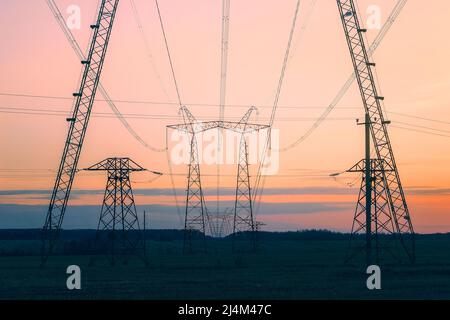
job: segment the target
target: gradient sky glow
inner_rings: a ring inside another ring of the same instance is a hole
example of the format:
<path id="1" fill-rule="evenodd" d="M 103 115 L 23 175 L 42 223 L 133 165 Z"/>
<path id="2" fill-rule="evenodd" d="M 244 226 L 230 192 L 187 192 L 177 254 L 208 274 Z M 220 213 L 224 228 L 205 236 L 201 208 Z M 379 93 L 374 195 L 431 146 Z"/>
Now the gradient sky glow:
<path id="1" fill-rule="evenodd" d="M 450 4 L 448 0 L 421 1 L 409 0 L 402 12 L 374 55 L 379 85 L 391 122 L 390 135 L 416 232 L 450 232 L 450 94 L 450 43 L 448 39 Z M 269 230 L 290 230 L 320 228 L 346 231 L 350 229 L 359 183 L 358 176 L 347 174 L 334 181 L 328 174 L 346 170 L 363 157 L 363 130 L 354 121 L 364 115 L 356 82 L 324 123 L 306 140 L 295 148 L 280 154 L 279 174 L 266 179 L 266 191 L 257 219 L 263 221 Z M 0 227 L 40 227 L 44 221 L 49 194 L 60 158 L 68 126 L 63 115 L 36 115 L 3 113 L 9 108 L 71 111 L 73 100 L 28 98 L 0 95 Z M 301 28 L 313 0 L 303 0 L 274 128 L 279 129 L 281 148 L 293 142 L 307 130 L 333 99 L 353 70 L 335 1 L 318 0 L 306 29 Z M 79 85 L 81 65 L 58 26 L 44 0 L 1 0 L 0 5 L 0 29 L 2 33 L 0 51 L 0 92 L 63 97 L 69 98 Z M 231 0 L 229 59 L 226 118 L 233 120 L 242 115 L 250 105 L 261 106 L 253 122 L 268 123 L 295 7 L 296 0 Z M 219 107 L 200 104 L 219 104 L 219 94 L 222 2 L 218 0 L 159 0 L 183 103 L 200 119 L 219 116 Z M 177 102 L 154 2 L 145 0 L 135 0 L 150 47 L 152 58 L 148 58 L 129 0 L 121 0 L 101 80 L 113 99 L 162 102 Z M 112 156 L 128 156 L 144 167 L 166 173 L 169 169 L 165 153 L 152 152 L 135 141 L 115 117 L 92 117 L 80 161 L 80 167 L 84 168 Z M 149 183 L 150 174 L 143 173 L 133 176 L 139 210 L 150 210 L 154 227 L 181 228 L 182 222 L 173 200 L 169 175 Z M 73 195 L 67 215 L 66 227 L 93 227 L 98 217 L 106 177 L 101 174 L 83 173 L 75 178 Z M 166 119 L 127 119 L 147 143 L 159 148 L 165 147 L 166 125 L 182 122 L 176 105 L 120 102 L 117 106 L 123 114 L 141 114 L 170 117 Z M 97 0 L 56 0 L 63 14 L 69 5 L 80 5 L 82 28 L 73 32 L 83 48 L 88 48 L 91 24 L 96 14 Z M 236 166 L 228 165 L 222 168 L 223 208 L 232 202 Z M 357 0 L 364 22 L 367 18 L 366 8 L 370 5 L 380 5 L 383 23 L 397 1 L 391 0 Z M 186 182 L 186 165 L 173 165 L 175 185 L 181 210 Z M 206 175 L 202 181 L 209 194 L 207 199 L 214 208 L 216 177 Z M 105 101 L 96 101 L 93 113 L 112 113 Z M 367 37 L 371 42 L 379 30 L 368 30 Z M 205 166 L 204 173 L 215 173 L 216 166 Z M 397 128 L 404 127 L 433 134 Z"/>

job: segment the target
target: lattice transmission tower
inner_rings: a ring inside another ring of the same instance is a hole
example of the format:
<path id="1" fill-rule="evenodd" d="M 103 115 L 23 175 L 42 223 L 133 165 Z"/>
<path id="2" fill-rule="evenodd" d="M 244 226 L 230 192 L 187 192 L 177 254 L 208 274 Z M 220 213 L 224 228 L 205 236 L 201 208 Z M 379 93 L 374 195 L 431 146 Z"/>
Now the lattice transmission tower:
<path id="1" fill-rule="evenodd" d="M 182 110 L 185 117 L 185 122 L 189 123 L 192 130 L 193 130 L 190 139 L 190 155 L 186 201 L 185 216 L 184 237 L 183 252 L 193 252 L 193 239 L 195 235 L 200 236 L 203 241 L 203 250 L 206 250 L 206 224 L 208 219 L 208 215 L 201 183 L 201 178 L 200 163 L 198 151 L 197 138 L 194 132 L 195 121 L 187 108 Z"/>
<path id="2" fill-rule="evenodd" d="M 359 254 L 365 252 L 366 260 L 366 264 L 370 265 L 373 263 L 380 264 L 382 257 L 384 258 L 384 253 L 389 253 L 396 259 L 396 231 L 392 214 L 389 205 L 388 196 L 386 191 L 384 177 L 387 172 L 395 170 L 382 160 L 371 158 L 370 116 L 366 114 L 364 124 L 357 121 L 358 125 L 365 125 L 365 158 L 361 160 L 346 172 L 355 173 L 360 173 L 362 176 L 360 189 L 354 217 L 346 260 L 348 262 L 353 259 Z M 364 232 L 365 237 L 361 237 Z"/>
<path id="3" fill-rule="evenodd" d="M 135 255 L 140 258 L 147 264 L 144 239 L 141 231 L 131 184 L 130 176 L 132 172 L 137 172 L 148 171 L 129 158 L 108 158 L 84 170 L 89 171 L 105 171 L 107 174 L 107 182 L 94 246 L 96 250 L 105 248 L 109 260 L 112 266 L 116 263 L 117 257 L 121 257 L 126 263 L 129 256 Z"/>
<path id="4" fill-rule="evenodd" d="M 248 123 L 250 117 L 253 111 L 258 110 L 252 106 L 244 115 L 239 122 L 223 121 L 211 121 L 199 122 L 186 107 L 182 107 L 181 111 L 184 120 L 184 124 L 171 125 L 167 128 L 178 130 L 189 135 L 190 143 L 190 158 L 186 199 L 185 222 L 184 252 L 193 252 L 193 235 L 201 234 L 204 250 L 206 250 L 206 243 L 207 225 L 214 220 L 209 218 L 210 214 L 207 209 L 205 202 L 201 183 L 200 164 L 198 152 L 197 135 L 206 131 L 216 129 L 230 130 L 236 133 L 240 134 L 240 143 L 235 204 L 234 210 L 233 229 L 236 233 L 245 232 L 256 233 L 255 224 L 253 218 L 253 208 L 251 198 L 250 177 L 248 169 L 248 149 L 245 135 L 250 133 L 268 128 L 270 126 L 257 124 Z"/>
<path id="5" fill-rule="evenodd" d="M 363 176 L 360 189 L 353 222 L 349 246 L 349 250 L 347 254 L 347 262 L 356 257 L 359 253 L 366 252 L 366 264 L 370 265 L 373 263 L 379 264 L 385 253 L 389 253 L 394 258 L 396 258 L 396 231 L 385 188 L 384 176 L 387 171 L 394 171 L 383 160 L 377 159 L 371 159 L 367 162 L 365 158 L 347 171 L 359 173 Z M 365 239 L 361 238 L 360 233 L 365 233 Z M 367 176 L 367 167 L 369 173 Z M 365 164 L 369 163 L 369 167 Z"/>
<path id="6" fill-rule="evenodd" d="M 367 161 L 364 165 L 367 177 L 375 175 L 376 181 L 374 188 L 378 192 L 382 183 L 387 203 L 381 211 L 385 212 L 387 206 L 390 211 L 395 235 L 399 238 L 403 250 L 410 262 L 415 262 L 415 249 L 414 232 L 407 204 L 390 141 L 387 128 L 389 122 L 385 120 L 381 103 L 384 98 L 379 95 L 372 68 L 376 65 L 371 61 L 366 49 L 364 34 L 367 30 L 361 27 L 356 8 L 353 0 L 337 0 L 338 7 L 353 65 L 366 116 L 366 122 L 371 135 L 376 155 L 375 162 Z M 370 223 L 366 223 L 365 226 L 368 242 L 372 233 Z M 370 203 L 364 206 L 371 209 L 370 201 L 372 196 L 366 198 Z M 378 196 L 373 200 L 383 202 L 383 199 Z M 368 213 L 367 217 L 369 222 L 371 216 Z M 366 188 L 371 186 L 368 180 Z M 388 225 L 388 217 L 385 224 Z"/>
<path id="7" fill-rule="evenodd" d="M 212 237 L 221 238 L 232 233 L 232 220 L 234 216 L 233 212 L 232 212 L 231 208 L 225 208 L 225 210 L 221 212 L 213 214 L 208 214 L 209 224 L 209 229 Z"/>
<path id="8" fill-rule="evenodd" d="M 64 149 L 58 171 L 50 202 L 42 232 L 42 248 L 41 253 L 43 265 L 52 252 L 59 235 L 71 190 L 87 128 L 99 82 L 116 14 L 118 4 L 120 0 L 102 0 L 99 7 L 98 17 L 95 23 L 90 26 L 93 32 L 88 54 L 86 60 L 82 61 L 84 68 L 79 90 L 73 94 L 75 99 L 73 115 L 66 120 L 69 122 L 69 129 Z"/>
<path id="9" fill-rule="evenodd" d="M 237 239 L 238 236 L 249 238 L 252 250 L 256 250 L 256 232 L 257 230 L 254 218 L 250 177 L 248 158 L 248 145 L 244 134 L 242 134 L 240 140 L 238 162 L 237 177 L 236 186 L 235 203 L 233 225 L 233 249 L 234 251 L 238 250 Z"/>

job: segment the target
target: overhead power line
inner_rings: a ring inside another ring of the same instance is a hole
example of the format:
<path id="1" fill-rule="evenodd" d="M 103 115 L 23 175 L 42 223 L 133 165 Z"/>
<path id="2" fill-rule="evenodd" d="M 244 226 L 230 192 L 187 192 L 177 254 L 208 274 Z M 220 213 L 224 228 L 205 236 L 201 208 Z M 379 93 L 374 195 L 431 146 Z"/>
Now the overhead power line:
<path id="1" fill-rule="evenodd" d="M 35 108 L 13 107 L 0 107 L 0 113 L 5 114 L 20 114 L 46 116 L 58 116 L 65 117 L 69 110 L 65 110 L 60 108 L 55 109 L 45 108 Z M 167 114 L 124 113 L 121 115 L 127 119 L 173 120 L 178 119 L 178 116 L 174 116 Z M 439 124 L 450 125 L 450 122 L 408 114 L 395 112 L 388 112 L 391 114 L 401 117 L 420 120 Z M 450 133 L 450 130 L 427 126 L 397 120 L 393 119 L 394 124 L 398 124 L 416 127 L 420 129 L 424 129 L 446 133 Z M 316 121 L 318 117 L 278 117 L 276 121 Z M 99 118 L 108 118 L 115 119 L 115 114 L 110 112 L 93 112 L 91 116 Z M 354 117 L 336 117 L 332 118 L 328 117 L 326 121 L 343 121 L 354 120 Z M 204 117 L 201 119 L 205 121 L 210 120 L 215 120 L 215 117 L 211 116 L 212 117 Z M 266 117 L 267 118 L 259 118 L 260 121 L 267 121 L 270 119 Z M 233 117 L 231 116 L 227 119 L 240 119 L 240 117 Z"/>
<path id="2" fill-rule="evenodd" d="M 57 5 L 54 0 L 46 0 L 47 3 L 63 33 L 64 33 L 72 48 L 78 57 L 80 61 L 84 61 L 85 57 L 77 41 L 68 27 Z M 128 123 L 123 117 L 105 89 L 99 81 L 98 89 L 108 104 L 122 124 L 133 137 L 145 147 L 153 151 L 158 152 L 162 152 L 166 150 L 163 148 L 156 148 L 146 143 L 136 132 Z"/>
<path id="3" fill-rule="evenodd" d="M 437 136 L 450 138 L 450 135 L 442 134 L 434 132 L 431 132 L 423 130 L 411 128 L 399 126 L 393 125 L 391 125 L 391 127 L 404 130 L 420 133 L 425 134 Z M 432 128 L 431 130 L 433 130 Z"/>
<path id="4" fill-rule="evenodd" d="M 300 26 L 299 30 L 300 30 L 296 38 L 292 49 L 290 54 L 290 58 L 294 57 L 297 50 L 298 45 L 301 41 L 309 24 L 311 17 L 318 0 L 312 0 L 308 8 Z"/>
<path id="5" fill-rule="evenodd" d="M 158 16 L 163 36 L 167 55 L 168 57 L 169 62 L 173 80 L 179 104 L 180 107 L 182 104 L 180 93 L 176 76 L 172 59 L 171 53 L 169 47 L 167 38 L 163 21 L 159 5 L 158 0 L 155 0 Z"/>
<path id="6" fill-rule="evenodd" d="M 230 0 L 223 0 L 222 17 L 222 32 L 221 55 L 221 66 L 220 89 L 220 109 L 219 120 L 223 122 L 226 97 L 227 71 L 228 61 L 229 32 L 229 27 L 230 5 Z"/>
<path id="7" fill-rule="evenodd" d="M 10 93 L 0 92 L 0 96 L 11 97 L 38 98 L 37 99 L 67 100 L 73 101 L 73 98 L 69 97 L 49 95 L 39 95 L 20 93 Z M 124 99 L 115 99 L 111 102 L 118 103 L 140 104 L 159 105 L 178 105 L 178 103 L 163 101 L 140 100 Z M 433 122 L 444 124 L 450 124 L 450 121 L 439 120 L 421 116 L 392 111 L 387 111 L 387 114 L 395 115 Z M 309 106 L 307 105 L 292 106 L 280 105 L 276 108 L 281 109 L 318 109 L 323 110 L 324 106 L 314 105 Z M 213 107 L 219 107 L 220 104 L 192 102 L 194 103 L 185 103 L 190 106 Z M 338 109 L 345 110 L 361 110 L 361 106 L 347 106 L 339 105 Z M 244 104 L 228 104 L 227 108 L 248 108 L 248 105 Z M 258 109 L 267 108 L 273 108 L 273 106 L 265 105 L 255 105 Z M 107 102 L 103 99 L 96 99 L 97 102 Z M 123 112 L 122 115 L 126 115 Z"/>
<path id="8" fill-rule="evenodd" d="M 444 133 L 450 133 L 450 130 L 436 128 L 399 121 L 393 120 L 394 125 L 391 127 L 433 135 L 444 137 L 450 136 Z M 0 107 L 0 114 L 17 114 L 39 116 L 53 116 L 66 117 L 67 112 L 60 110 L 44 110 L 20 108 L 4 108 Z M 177 116 L 163 115 L 153 114 L 155 115 L 147 114 L 122 114 L 123 117 L 127 119 L 156 120 L 175 120 L 179 118 Z M 294 117 L 282 118 L 278 117 L 276 121 L 296 122 L 300 121 L 311 122 L 317 121 L 317 118 L 311 117 Z M 94 112 L 91 117 L 107 119 L 116 119 L 115 115 L 112 113 L 104 113 Z M 327 117 L 326 121 L 352 121 L 355 119 L 351 117 L 337 117 L 333 118 Z M 410 128 L 395 126 L 395 123 L 417 128 L 414 130 Z M 217 119 L 214 117 L 205 117 L 200 120 L 208 121 L 208 120 L 212 121 Z M 227 117 L 228 119 L 233 120 L 240 118 L 238 117 Z M 260 118 L 261 121 L 269 120 L 269 118 Z M 430 130 L 435 132 L 428 132 L 420 129 Z M 426 119 L 429 121 L 437 121 L 439 120 Z M 440 132 L 442 133 L 437 135 L 436 132 Z M 408 116 L 415 118 L 414 116 Z"/>
<path id="9" fill-rule="evenodd" d="M 441 129 L 437 128 L 433 128 L 428 126 L 413 124 L 407 122 L 401 121 L 393 121 L 394 124 L 398 124 L 403 125 L 415 127 L 421 129 L 425 129 L 439 132 L 444 133 L 450 133 L 450 130 Z"/>
<path id="10" fill-rule="evenodd" d="M 262 193 L 262 189 L 264 188 L 264 176 L 263 179 L 262 186 L 260 186 L 261 183 L 262 171 L 268 149 L 270 144 L 272 127 L 274 122 L 277 108 L 283 84 L 286 70 L 289 58 L 290 50 L 298 16 L 300 4 L 300 0 L 298 0 L 296 4 L 294 16 L 293 18 L 288 41 L 284 57 L 280 75 L 278 82 L 276 93 L 272 110 L 269 122 L 269 131 L 263 149 L 262 158 L 258 167 L 255 185 L 253 193 L 253 203 L 256 203 L 256 199 L 259 193 L 258 209 L 254 212 L 258 212 L 259 208 L 259 205 Z"/>
<path id="11" fill-rule="evenodd" d="M 153 70 L 159 82 L 164 94 L 169 101 L 170 99 L 163 81 L 155 63 L 153 55 L 150 48 L 150 45 L 147 39 L 148 39 L 143 26 L 142 21 L 139 14 L 139 11 L 134 0 L 130 0 L 131 8 L 132 6 L 133 15 L 140 33 L 142 41 L 143 41 L 146 52 L 146 56 L 147 56 L 149 60 Z"/>
<path id="12" fill-rule="evenodd" d="M 22 108 L 0 107 L 0 113 L 11 114 L 40 115 L 38 116 L 59 116 L 64 117 L 67 115 L 67 111 L 62 110 L 50 109 L 36 109 Z M 124 118 L 128 119 L 173 120 L 178 119 L 178 116 L 174 116 L 162 114 L 151 114 L 132 113 L 128 114 L 121 114 Z M 287 117 L 283 118 L 278 118 L 278 121 L 314 121 L 318 118 L 312 117 Z M 101 118 L 114 119 L 116 118 L 114 114 L 105 112 L 93 112 L 92 115 L 94 117 Z M 327 119 L 327 120 L 342 121 L 354 120 L 354 117 L 336 117 Z M 211 116 L 209 117 L 203 117 L 200 119 L 205 121 L 210 120 L 212 121 L 218 118 Z M 241 118 L 230 116 L 226 118 L 236 120 Z M 269 120 L 269 118 L 260 118 L 259 121 L 264 121 Z"/>
<path id="13" fill-rule="evenodd" d="M 17 93 L 8 93 L 2 92 L 0 96 L 13 97 L 34 98 L 41 99 L 64 100 L 68 100 L 72 101 L 73 98 L 61 96 L 45 95 L 40 95 Z M 177 106 L 180 104 L 173 102 L 162 101 L 142 100 L 133 100 L 129 99 L 123 100 L 115 99 L 111 102 L 118 103 L 140 104 L 161 105 L 172 105 Z M 276 108 L 281 109 L 323 109 L 323 106 L 286 106 L 280 105 Z M 186 102 L 185 104 L 190 106 L 213 107 L 220 107 L 220 104 L 209 103 L 191 102 Z M 227 108 L 243 108 L 248 109 L 251 104 L 227 104 Z M 339 109 L 361 109 L 360 107 L 354 106 L 340 106 Z M 255 105 L 255 107 L 260 108 L 268 108 L 272 109 L 274 105 Z M 97 99 L 94 101 L 101 102 L 108 102 L 103 99 Z"/>
<path id="14" fill-rule="evenodd" d="M 269 126 L 272 127 L 274 121 L 279 100 L 281 93 L 282 87 L 284 83 L 284 79 L 287 66 L 289 57 L 290 50 L 292 42 L 293 36 L 295 30 L 299 9 L 300 4 L 300 0 L 298 0 L 297 3 L 293 21 L 292 24 L 289 36 L 288 44 L 286 50 L 280 76 L 275 97 L 272 111 L 269 123 Z"/>
<path id="15" fill-rule="evenodd" d="M 414 115 L 413 115 L 402 113 L 390 111 L 389 110 L 388 114 L 398 115 L 399 116 L 411 118 L 421 120 L 438 123 L 443 124 L 450 125 L 450 122 L 436 119 L 431 119 L 431 118 Z"/>
<path id="16" fill-rule="evenodd" d="M 327 108 L 326 108 L 322 114 L 314 124 L 301 136 L 292 143 L 284 147 L 279 149 L 278 151 L 284 152 L 289 150 L 297 146 L 309 137 L 320 125 L 336 106 L 346 93 L 355 80 L 355 73 L 353 72 L 349 77 L 343 86 Z M 388 18 L 382 27 L 374 40 L 368 49 L 368 55 L 371 56 L 376 50 L 383 39 L 393 24 L 408 0 L 399 0 L 396 4 Z"/>

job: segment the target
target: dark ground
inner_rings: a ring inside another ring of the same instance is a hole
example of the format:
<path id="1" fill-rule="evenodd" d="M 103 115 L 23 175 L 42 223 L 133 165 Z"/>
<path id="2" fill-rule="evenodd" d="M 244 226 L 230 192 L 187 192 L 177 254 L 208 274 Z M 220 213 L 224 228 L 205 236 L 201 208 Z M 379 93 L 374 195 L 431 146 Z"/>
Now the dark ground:
<path id="1" fill-rule="evenodd" d="M 0 299 L 198 299 L 399 299 L 450 299 L 450 236 L 422 236 L 417 239 L 417 260 L 415 264 L 382 264 L 382 290 L 370 291 L 366 288 L 366 275 L 363 260 L 358 260 L 350 264 L 343 264 L 348 242 L 336 235 L 333 240 L 304 240 L 270 239 L 266 236 L 260 242 L 260 250 L 254 254 L 232 254 L 231 242 L 226 240 L 208 240 L 208 254 L 182 255 L 182 240 L 149 240 L 147 244 L 150 266 L 146 268 L 140 260 L 131 260 L 128 265 L 119 264 L 112 268 L 106 261 L 100 261 L 93 267 L 88 267 L 89 255 L 61 255 L 51 257 L 45 268 L 39 268 L 40 258 L 37 254 L 40 244 L 38 240 L 0 240 L 0 288 Z M 66 267 L 73 264 L 78 265 L 82 268 L 82 291 L 69 291 L 66 287 Z"/>

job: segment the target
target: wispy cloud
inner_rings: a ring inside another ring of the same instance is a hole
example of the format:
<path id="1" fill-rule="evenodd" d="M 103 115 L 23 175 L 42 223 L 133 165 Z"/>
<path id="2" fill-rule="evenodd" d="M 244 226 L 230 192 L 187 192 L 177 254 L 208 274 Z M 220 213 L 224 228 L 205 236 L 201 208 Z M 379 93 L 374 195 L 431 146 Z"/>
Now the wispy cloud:
<path id="1" fill-rule="evenodd" d="M 300 187 L 298 188 L 265 188 L 263 192 L 266 195 L 288 195 L 323 194 L 331 194 L 336 195 L 347 194 L 351 194 L 357 191 L 357 188 L 330 187 Z M 411 186 L 404 189 L 410 193 L 417 194 L 446 194 L 450 192 L 450 188 L 441 188 L 430 186 Z M 16 190 L 0 190 L 0 196 L 38 195 L 51 196 L 51 190 L 41 189 L 28 190 L 24 189 L 20 189 Z M 144 189 L 138 189 L 136 188 L 133 190 L 135 195 L 154 196 L 171 196 L 173 193 L 173 189 L 164 188 Z M 73 190 L 70 196 L 101 194 L 105 193 L 103 189 L 90 189 L 88 190 Z M 235 195 L 235 188 L 222 188 L 220 192 L 223 195 Z M 216 188 L 204 188 L 203 190 L 205 195 L 216 195 Z M 174 190 L 179 194 L 185 193 L 185 188 L 178 188 Z"/>
<path id="2" fill-rule="evenodd" d="M 42 226 L 47 212 L 48 207 L 41 205 L 16 205 L 4 204 L 0 206 L 0 228 L 38 228 Z M 327 212 L 342 212 L 347 211 L 352 208 L 353 203 L 331 202 L 327 202 L 321 203 L 317 202 L 285 203 L 269 203 L 265 202 L 257 214 L 262 216 L 281 215 L 311 214 Z M 145 211 L 150 214 L 150 220 L 153 228 L 182 228 L 183 216 L 179 215 L 175 205 L 168 205 L 148 204 L 139 206 L 138 207 L 139 214 Z M 68 206 L 63 227 L 68 229 L 81 228 L 96 228 L 99 215 L 101 210 L 101 206 L 86 206 L 75 205 Z M 222 201 L 221 206 L 233 208 L 235 202 L 229 201 Z"/>
<path id="3" fill-rule="evenodd" d="M 407 188 L 406 190 L 409 194 L 414 195 L 450 195 L 450 188 L 440 188 L 426 187 L 422 187 L 418 188 L 412 187 L 414 188 Z"/>
<path id="4" fill-rule="evenodd" d="M 288 195 L 297 194 L 348 194 L 356 190 L 349 188 L 327 187 L 303 187 L 299 188 L 264 188 L 264 195 L 277 195 L 284 194 Z M 24 190 L 17 189 L 19 190 L 0 190 L 0 196 L 23 195 L 51 195 L 51 190 L 41 189 L 30 190 L 22 189 Z M 135 188 L 133 191 L 135 195 L 158 196 L 169 196 L 173 194 L 173 189 L 164 189 L 160 188 L 150 189 L 139 189 Z M 74 190 L 71 192 L 71 196 L 83 195 L 104 194 L 104 189 L 91 189 L 89 190 Z M 235 188 L 221 188 L 221 194 L 226 195 L 235 195 Z M 216 188 L 204 188 L 203 190 L 205 195 L 216 195 Z M 185 192 L 185 188 L 178 188 L 174 190 L 180 194 Z"/>

